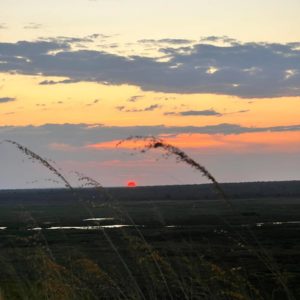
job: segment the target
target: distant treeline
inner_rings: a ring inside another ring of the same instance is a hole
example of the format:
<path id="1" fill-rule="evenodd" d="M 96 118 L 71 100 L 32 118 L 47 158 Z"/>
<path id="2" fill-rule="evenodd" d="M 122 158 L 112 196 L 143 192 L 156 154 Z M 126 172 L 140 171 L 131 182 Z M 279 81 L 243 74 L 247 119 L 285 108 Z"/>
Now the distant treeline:
<path id="1" fill-rule="evenodd" d="M 102 190 L 93 188 L 77 189 L 73 192 L 67 189 L 39 189 L 17 190 L 4 190 L 0 191 L 0 205 L 9 203 L 32 204 L 36 203 L 41 204 L 57 204 L 61 202 L 74 201 L 80 199 L 90 201 L 109 201 L 113 199 L 120 201 L 144 201 L 167 200 L 185 200 L 218 199 L 218 195 L 211 184 L 203 184 L 199 185 L 183 185 L 161 186 L 154 186 L 130 188 L 106 188 Z M 244 199 L 272 197 L 300 197 L 300 181 L 284 181 L 280 182 L 262 182 L 240 183 L 231 183 L 221 184 L 222 188 L 228 197 L 232 199 Z"/>

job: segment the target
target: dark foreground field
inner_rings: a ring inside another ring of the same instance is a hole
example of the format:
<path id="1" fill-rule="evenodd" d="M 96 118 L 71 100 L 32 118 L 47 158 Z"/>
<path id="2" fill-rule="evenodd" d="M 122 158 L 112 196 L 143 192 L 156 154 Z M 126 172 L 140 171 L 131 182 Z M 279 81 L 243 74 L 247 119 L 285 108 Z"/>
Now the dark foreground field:
<path id="1" fill-rule="evenodd" d="M 223 185 L 224 190 L 231 201 L 219 200 L 210 185 L 159 187 L 128 189 L 44 190 L 0 191 L 0 299 L 279 299 L 300 299 L 300 182 L 282 182 L 278 183 L 258 183 Z"/>

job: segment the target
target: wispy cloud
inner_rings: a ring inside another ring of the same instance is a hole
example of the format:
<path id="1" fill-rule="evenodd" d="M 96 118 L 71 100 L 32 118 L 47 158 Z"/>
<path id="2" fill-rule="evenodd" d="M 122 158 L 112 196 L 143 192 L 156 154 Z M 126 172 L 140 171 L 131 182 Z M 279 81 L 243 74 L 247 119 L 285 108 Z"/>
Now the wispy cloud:
<path id="1" fill-rule="evenodd" d="M 124 106 L 117 106 L 116 109 L 120 111 L 127 112 L 132 112 L 130 113 L 135 112 L 133 113 L 138 112 L 148 112 L 156 110 L 162 107 L 160 106 L 162 105 L 154 104 L 149 106 L 148 106 L 144 108 L 138 108 L 126 109 L 126 107 Z"/>
<path id="2" fill-rule="evenodd" d="M 199 40 L 202 42 L 210 42 L 226 44 L 233 45 L 237 45 L 241 43 L 241 42 L 235 39 L 231 38 L 227 36 L 206 36 L 208 37 L 203 37 Z"/>
<path id="3" fill-rule="evenodd" d="M 90 107 L 91 106 L 97 105 L 95 104 L 99 103 L 100 100 L 98 99 L 96 99 L 91 102 L 85 105 L 88 106 Z"/>
<path id="4" fill-rule="evenodd" d="M 129 102 L 135 102 L 144 97 L 143 95 L 135 95 L 133 96 L 132 96 L 126 100 Z"/>
<path id="5" fill-rule="evenodd" d="M 177 45 L 190 44 L 196 41 L 188 39 L 179 39 L 169 38 L 165 38 L 163 39 L 142 39 L 138 41 L 139 43 L 146 44 L 155 44 L 153 45 L 166 44 Z"/>
<path id="6" fill-rule="evenodd" d="M 214 110 L 210 109 L 208 110 L 192 110 L 177 112 L 166 112 L 163 114 L 167 115 L 171 115 L 188 116 L 222 116 L 222 114 Z"/>
<path id="7" fill-rule="evenodd" d="M 215 116 L 220 117 L 225 115 L 229 115 L 243 113 L 249 112 L 249 110 L 242 110 L 234 112 L 225 112 L 221 113 L 216 111 L 212 109 L 208 109 L 210 110 L 193 110 L 181 111 L 177 112 L 173 111 L 165 112 L 164 115 L 187 116 Z"/>

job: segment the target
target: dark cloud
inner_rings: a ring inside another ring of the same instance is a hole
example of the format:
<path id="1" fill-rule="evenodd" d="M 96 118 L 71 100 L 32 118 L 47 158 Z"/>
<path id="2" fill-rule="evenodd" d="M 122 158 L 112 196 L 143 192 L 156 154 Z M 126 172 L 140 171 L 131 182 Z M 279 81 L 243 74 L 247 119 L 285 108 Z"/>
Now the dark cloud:
<path id="1" fill-rule="evenodd" d="M 64 84 L 68 84 L 77 83 L 81 81 L 79 80 L 75 80 L 67 79 L 65 80 L 57 81 L 49 80 L 45 80 L 40 82 L 39 85 L 49 85 Z"/>
<path id="2" fill-rule="evenodd" d="M 102 39 L 107 39 L 112 37 L 115 35 L 110 35 L 95 33 L 90 35 L 89 35 L 86 37 L 93 39 L 101 38 Z"/>
<path id="3" fill-rule="evenodd" d="M 124 139 L 130 136 L 141 135 L 146 136 L 153 135 L 157 136 L 167 134 L 177 135 L 178 134 L 190 134 L 194 133 L 205 134 L 236 134 L 262 132 L 273 132 L 300 131 L 300 125 L 269 127 L 246 127 L 234 124 L 229 124 L 223 123 L 223 124 L 203 126 L 185 126 L 181 127 L 175 126 L 165 126 L 161 125 L 153 126 L 129 126 L 125 127 L 109 126 L 98 124 L 88 125 L 90 124 L 48 124 L 40 126 L 26 126 L 22 127 L 14 126 L 4 126 L 0 127 L 0 134 L 1 140 L 8 139 L 13 139 L 25 144 L 33 146 L 47 145 L 53 143 L 62 143 L 78 147 L 95 143 Z"/>
<path id="4" fill-rule="evenodd" d="M 139 109 L 135 108 L 131 109 L 126 109 L 126 107 L 124 106 L 117 106 L 116 109 L 120 111 L 127 112 L 147 112 L 156 110 L 160 108 L 161 108 L 161 106 L 157 104 L 153 104 L 155 105 L 151 105 L 147 107 Z"/>
<path id="5" fill-rule="evenodd" d="M 222 114 L 211 109 L 209 110 L 192 110 L 179 112 L 179 115 L 184 116 L 221 116 Z"/>
<path id="6" fill-rule="evenodd" d="M 232 45 L 241 43 L 238 40 L 231 38 L 227 36 L 208 36 L 200 39 L 201 42 L 219 42 L 227 44 L 231 44 Z"/>
<path id="7" fill-rule="evenodd" d="M 167 112 L 163 113 L 166 115 L 170 115 L 187 116 L 220 116 L 224 115 L 220 113 L 215 111 L 216 110 L 209 109 L 211 110 L 192 110 L 176 112 Z"/>
<path id="8" fill-rule="evenodd" d="M 0 57 L 2 62 L 0 70 L 4 72 L 9 71 L 9 72 L 14 71 L 21 73 L 28 74 L 37 74 L 41 71 L 33 71 L 34 66 L 40 63 L 40 59 L 54 56 L 50 53 L 53 51 L 61 51 L 61 52 L 70 50 L 70 44 L 58 40 L 52 41 L 44 41 L 40 40 L 35 42 L 21 41 L 14 43 L 0 43 Z M 31 67 L 28 65 L 33 64 Z"/>
<path id="9" fill-rule="evenodd" d="M 155 105 L 151 105 L 141 110 L 142 111 L 153 111 L 160 108 L 161 106 L 157 104 L 153 104 Z"/>
<path id="10" fill-rule="evenodd" d="M 160 48 L 160 52 L 164 55 L 164 60 L 136 55 L 128 57 L 101 51 L 83 50 L 72 50 L 72 43 L 77 43 L 79 38 L 61 38 L 44 41 L 5 43 L 0 43 L 0 72 L 13 72 L 22 74 L 66 77 L 61 81 L 45 81 L 40 84 L 74 83 L 80 81 L 89 81 L 115 85 L 126 84 L 138 86 L 143 90 L 148 91 L 179 93 L 207 93 L 233 95 L 243 98 L 262 98 L 292 96 L 300 96 L 300 43 L 277 44 L 273 43 L 243 43 L 235 42 L 225 46 L 212 45 L 204 42 L 185 47 L 174 48 L 170 47 Z"/>
<path id="11" fill-rule="evenodd" d="M 85 43 L 90 43 L 94 41 L 95 39 L 94 35 L 87 35 L 89 36 L 81 37 L 76 37 L 62 36 L 58 36 L 54 38 L 41 38 L 41 40 L 42 40 L 50 42 L 58 42 L 58 41 L 62 43 L 76 44 Z"/>
<path id="12" fill-rule="evenodd" d="M 242 110 L 234 112 L 225 113 L 221 113 L 216 111 L 212 109 L 208 109 L 210 110 L 192 110 L 176 112 L 165 112 L 164 115 L 168 115 L 187 116 L 215 116 L 220 117 L 226 115 L 234 114 L 243 113 L 249 112 L 249 110 Z"/>
<path id="13" fill-rule="evenodd" d="M 11 102 L 16 101 L 16 98 L 8 97 L 0 97 L 0 104 L 3 103 Z"/>

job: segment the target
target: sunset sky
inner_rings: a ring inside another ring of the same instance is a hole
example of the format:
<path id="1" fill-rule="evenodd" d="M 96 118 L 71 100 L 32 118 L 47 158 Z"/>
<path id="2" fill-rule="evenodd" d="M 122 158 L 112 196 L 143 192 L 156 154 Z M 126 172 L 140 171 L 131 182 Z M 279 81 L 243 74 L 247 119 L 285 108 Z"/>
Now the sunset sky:
<path id="1" fill-rule="evenodd" d="M 132 179 L 140 185 L 189 184 L 207 182 L 188 167 L 177 163 L 173 158 L 164 159 L 161 152 L 153 151 L 141 155 L 130 142 L 116 148 L 117 142 L 133 135 L 154 135 L 185 150 L 189 155 L 204 165 L 222 182 L 282 180 L 300 180 L 300 0 L 271 1 L 205 0 L 152 0 L 54 0 L 50 1 L 30 0 L 0 0 L 0 140 L 15 140 L 50 160 L 76 185 L 80 184 L 76 178 L 75 170 L 90 176 L 107 186 L 122 186 Z M 0 188 L 59 187 L 61 183 L 41 166 L 28 160 L 10 144 L 1 143 Z"/>

